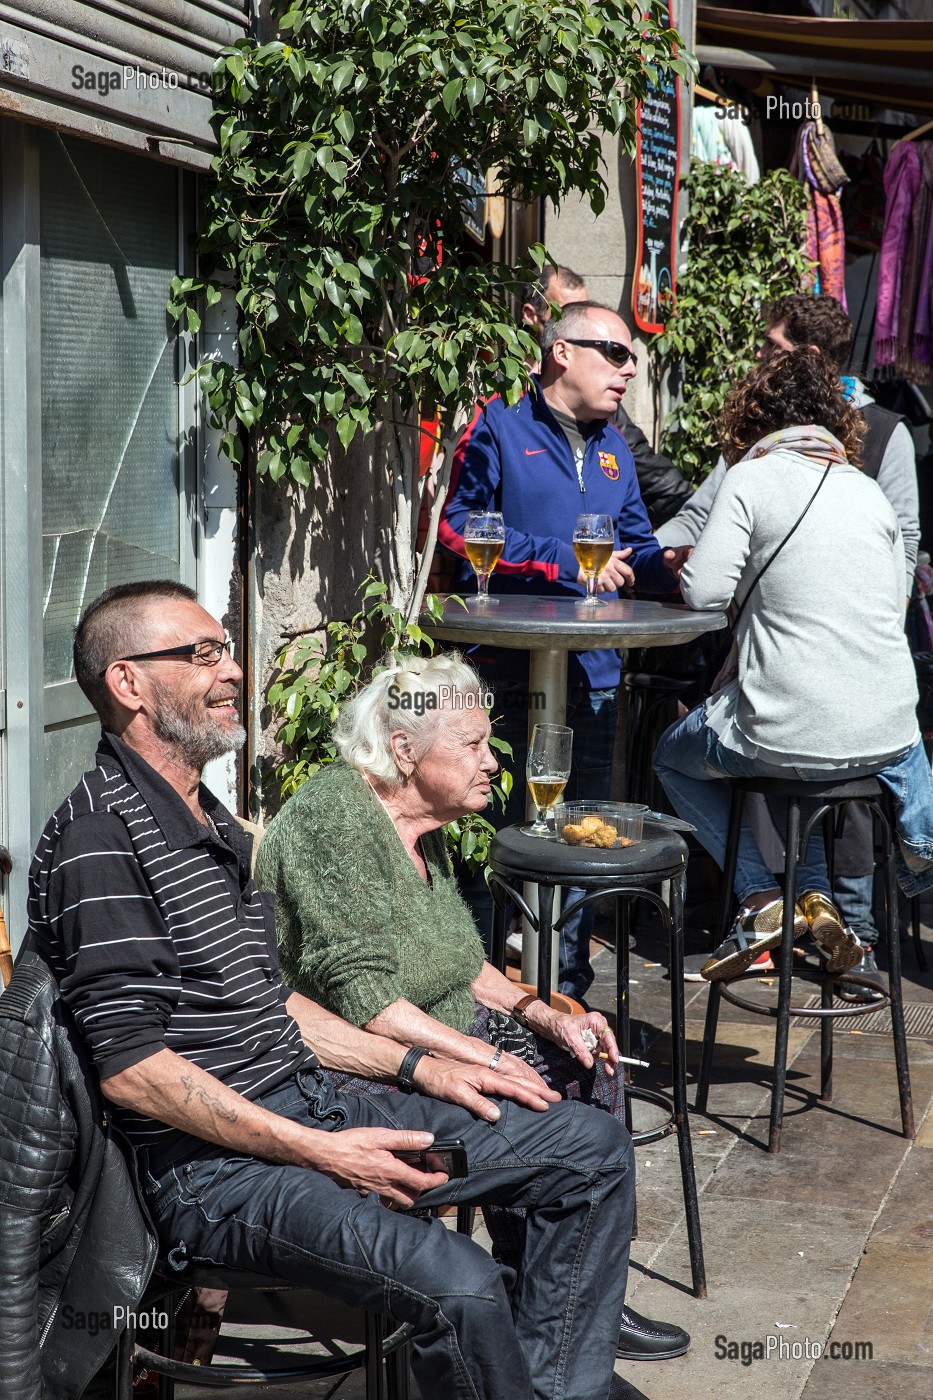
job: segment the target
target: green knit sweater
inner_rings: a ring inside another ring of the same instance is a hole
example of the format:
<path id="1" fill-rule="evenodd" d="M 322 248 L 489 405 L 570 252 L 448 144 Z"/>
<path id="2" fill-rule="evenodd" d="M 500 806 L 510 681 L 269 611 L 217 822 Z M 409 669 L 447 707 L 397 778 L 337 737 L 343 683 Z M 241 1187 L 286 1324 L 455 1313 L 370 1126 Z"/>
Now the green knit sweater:
<path id="1" fill-rule="evenodd" d="M 427 833 L 421 844 L 431 882 L 422 880 L 390 817 L 362 776 L 343 762 L 335 762 L 303 785 L 270 823 L 259 848 L 256 873 L 259 887 L 276 893 L 279 949 L 284 982 L 356 1025 L 363 1026 L 394 1000 L 405 998 L 445 1024 L 463 1033 L 469 1031 L 476 1008 L 470 986 L 481 970 L 485 955 L 473 919 L 457 890 L 441 830 Z"/>

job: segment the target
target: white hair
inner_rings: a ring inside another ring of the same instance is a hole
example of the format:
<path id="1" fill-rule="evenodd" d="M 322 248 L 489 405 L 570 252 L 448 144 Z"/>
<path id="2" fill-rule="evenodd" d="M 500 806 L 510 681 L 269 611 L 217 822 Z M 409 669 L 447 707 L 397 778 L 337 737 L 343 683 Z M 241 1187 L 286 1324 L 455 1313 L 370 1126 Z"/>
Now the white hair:
<path id="1" fill-rule="evenodd" d="M 332 735 L 340 756 L 351 766 L 386 784 L 400 784 L 404 776 L 397 767 L 389 736 L 400 731 L 407 733 L 419 758 L 433 745 L 440 722 L 456 708 L 474 709 L 483 706 L 483 689 L 479 675 L 456 650 L 431 656 L 413 655 L 400 657 L 397 663 L 382 670 L 352 699 L 341 706 Z"/>

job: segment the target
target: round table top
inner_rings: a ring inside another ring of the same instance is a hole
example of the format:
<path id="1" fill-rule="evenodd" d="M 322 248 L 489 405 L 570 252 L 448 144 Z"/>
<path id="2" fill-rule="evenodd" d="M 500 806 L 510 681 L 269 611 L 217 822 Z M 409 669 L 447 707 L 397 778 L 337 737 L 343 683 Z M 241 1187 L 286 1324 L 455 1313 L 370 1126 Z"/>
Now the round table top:
<path id="1" fill-rule="evenodd" d="M 574 597 L 499 595 L 496 601 L 484 605 L 473 595 L 467 595 L 460 604 L 455 595 L 439 595 L 444 617 L 438 620 L 423 612 L 418 623 L 429 635 L 445 640 L 479 643 L 523 650 L 563 649 L 577 651 L 607 648 L 635 648 L 684 644 L 707 632 L 721 630 L 727 625 L 726 614 L 716 611 L 695 611 L 681 604 L 625 599 L 608 599 L 604 606 L 590 607 Z"/>
<path id="2" fill-rule="evenodd" d="M 492 870 L 507 878 L 550 884 L 580 884 L 587 887 L 599 882 L 615 882 L 627 876 L 643 877 L 660 872 L 678 872 L 686 866 L 688 848 L 683 837 L 664 823 L 645 819 L 643 839 L 627 847 L 604 850 L 569 845 L 555 837 L 548 839 L 528 835 L 527 825 L 514 825 L 498 830 L 490 844 L 489 861 Z"/>

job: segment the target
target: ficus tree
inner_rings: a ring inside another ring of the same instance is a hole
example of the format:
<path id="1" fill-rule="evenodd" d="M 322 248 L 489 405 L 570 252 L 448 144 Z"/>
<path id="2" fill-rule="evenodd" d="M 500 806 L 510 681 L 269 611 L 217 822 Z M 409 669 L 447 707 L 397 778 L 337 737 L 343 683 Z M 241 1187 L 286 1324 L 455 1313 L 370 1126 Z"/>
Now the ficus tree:
<path id="1" fill-rule="evenodd" d="M 660 69 L 686 73 L 687 64 L 659 0 L 434 0 L 281 0 L 272 6 L 279 36 L 267 44 L 245 39 L 219 57 L 214 70 L 214 116 L 220 147 L 206 201 L 198 278 L 175 280 L 170 310 L 196 330 L 201 299 L 214 300 L 232 278 L 240 314 L 239 363 L 204 362 L 198 372 L 216 425 L 225 427 L 224 450 L 236 463 L 243 459 L 243 428 L 252 435 L 258 472 L 307 486 L 326 459 L 364 438 L 374 454 L 372 504 L 390 601 L 413 620 L 423 597 L 454 438 L 478 400 L 498 391 L 511 403 L 523 392 L 535 344 L 515 322 L 513 295 L 521 278 L 543 266 L 544 248 L 532 246 L 527 269 L 488 264 L 467 235 L 468 204 L 491 170 L 505 201 L 560 200 L 578 191 L 598 213 L 605 200 L 600 135 L 611 132 L 633 149 L 636 103 Z M 421 421 L 440 405 L 447 452 L 438 480 L 428 539 L 418 554 L 417 532 L 423 485 L 419 475 Z"/>

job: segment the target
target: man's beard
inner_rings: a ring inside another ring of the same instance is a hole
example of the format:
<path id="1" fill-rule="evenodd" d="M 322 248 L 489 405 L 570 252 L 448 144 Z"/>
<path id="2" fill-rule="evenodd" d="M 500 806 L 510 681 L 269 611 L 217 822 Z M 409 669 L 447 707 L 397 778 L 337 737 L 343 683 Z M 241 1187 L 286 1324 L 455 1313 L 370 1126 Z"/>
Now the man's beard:
<path id="1" fill-rule="evenodd" d="M 153 717 L 153 725 L 156 735 L 175 750 L 178 757 L 200 773 L 209 761 L 242 747 L 246 739 L 246 730 L 241 726 L 224 726 L 210 719 L 210 711 L 203 708 L 208 701 L 222 697 L 209 695 L 204 699 L 192 700 L 187 708 L 180 704 L 174 690 L 155 681 L 152 685 L 156 702 Z"/>

